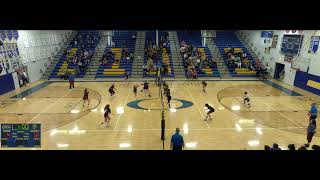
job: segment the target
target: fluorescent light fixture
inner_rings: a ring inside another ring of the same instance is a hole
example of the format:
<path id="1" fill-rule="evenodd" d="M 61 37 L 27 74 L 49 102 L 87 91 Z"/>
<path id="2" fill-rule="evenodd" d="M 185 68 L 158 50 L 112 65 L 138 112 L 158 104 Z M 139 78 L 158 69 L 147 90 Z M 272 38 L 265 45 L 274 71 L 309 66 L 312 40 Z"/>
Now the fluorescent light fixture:
<path id="1" fill-rule="evenodd" d="M 217 108 L 220 110 L 224 110 L 226 108 L 222 107 Z"/>
<path id="2" fill-rule="evenodd" d="M 81 112 L 79 110 L 75 109 L 71 110 L 72 111 L 70 112 L 75 114 Z"/>
<path id="3" fill-rule="evenodd" d="M 235 105 L 231 107 L 233 109 L 231 110 L 238 111 L 240 110 L 240 106 L 239 105 Z"/>
<path id="4" fill-rule="evenodd" d="M 118 106 L 116 110 L 118 114 L 123 114 L 124 112 L 124 107 L 122 106 L 119 107 Z"/>
<path id="5" fill-rule="evenodd" d="M 69 147 L 69 144 L 57 144 L 57 147 L 60 148 L 65 148 Z"/>
<path id="6" fill-rule="evenodd" d="M 186 123 L 184 123 L 183 128 L 184 134 L 188 134 L 188 124 Z"/>
<path id="7" fill-rule="evenodd" d="M 92 108 L 91 112 L 97 112 L 97 108 L 93 109 Z"/>
<path id="8" fill-rule="evenodd" d="M 127 143 L 120 143 L 119 146 L 121 148 L 126 148 L 131 147 L 131 144 Z"/>
<path id="9" fill-rule="evenodd" d="M 132 126 L 130 125 L 128 125 L 128 132 L 131 133 L 132 131 Z"/>
<path id="10" fill-rule="evenodd" d="M 259 140 L 250 140 L 249 142 L 248 140 L 248 145 L 251 146 L 257 146 L 261 143 L 260 142 Z"/>
<path id="11" fill-rule="evenodd" d="M 21 99 L 24 101 L 27 99 L 25 97 Z"/>
<path id="12" fill-rule="evenodd" d="M 188 142 L 184 145 L 188 148 L 195 148 L 197 146 L 197 142 Z"/>
<path id="13" fill-rule="evenodd" d="M 242 130 L 241 126 L 237 123 L 236 122 L 235 126 L 237 130 L 237 131 L 241 132 Z"/>
<path id="14" fill-rule="evenodd" d="M 264 134 L 263 133 L 261 129 L 262 128 L 257 127 L 256 130 L 256 132 L 260 135 Z"/>

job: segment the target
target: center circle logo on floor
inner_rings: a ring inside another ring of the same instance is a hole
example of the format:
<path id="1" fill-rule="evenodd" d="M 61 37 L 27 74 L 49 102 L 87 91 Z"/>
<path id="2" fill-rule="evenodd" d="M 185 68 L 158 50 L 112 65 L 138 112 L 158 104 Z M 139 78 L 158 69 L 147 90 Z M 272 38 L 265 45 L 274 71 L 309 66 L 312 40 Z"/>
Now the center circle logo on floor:
<path id="1" fill-rule="evenodd" d="M 128 106 L 132 108 L 143 110 L 161 110 L 160 108 L 156 109 L 150 108 L 146 108 L 139 105 L 141 103 L 145 101 L 155 100 L 156 99 L 160 99 L 158 98 L 152 98 L 150 99 L 142 99 L 129 102 L 127 105 Z M 173 101 L 177 101 L 181 103 L 183 105 L 181 105 L 177 107 L 174 108 L 176 109 L 182 109 L 187 108 L 193 106 L 193 102 L 187 101 L 188 100 L 178 99 L 172 99 Z"/>

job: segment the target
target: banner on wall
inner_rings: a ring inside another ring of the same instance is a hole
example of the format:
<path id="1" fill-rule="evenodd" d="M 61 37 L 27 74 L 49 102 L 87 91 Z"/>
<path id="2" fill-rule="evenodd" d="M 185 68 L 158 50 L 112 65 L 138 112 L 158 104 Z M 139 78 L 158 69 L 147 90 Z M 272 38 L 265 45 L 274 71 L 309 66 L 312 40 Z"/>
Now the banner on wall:
<path id="1" fill-rule="evenodd" d="M 312 48 L 312 52 L 315 53 L 316 53 L 316 52 L 318 49 L 319 44 L 320 36 L 314 36 L 313 41 Z"/>
<path id="2" fill-rule="evenodd" d="M 276 48 L 278 40 L 278 35 L 274 35 L 272 41 L 271 49 L 272 48 Z"/>

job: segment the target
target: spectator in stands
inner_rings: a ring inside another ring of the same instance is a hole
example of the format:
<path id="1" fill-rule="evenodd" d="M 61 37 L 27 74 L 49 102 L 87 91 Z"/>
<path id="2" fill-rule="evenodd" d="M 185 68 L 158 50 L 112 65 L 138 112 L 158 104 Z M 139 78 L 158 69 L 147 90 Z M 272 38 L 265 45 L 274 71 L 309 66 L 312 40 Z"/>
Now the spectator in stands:
<path id="1" fill-rule="evenodd" d="M 307 150 L 306 146 L 302 146 L 297 149 L 299 150 Z"/>
<path id="2" fill-rule="evenodd" d="M 294 144 L 289 144 L 288 146 L 288 150 L 295 150 L 296 149 Z"/>
<path id="3" fill-rule="evenodd" d="M 271 150 L 271 147 L 267 145 L 265 145 L 264 148 L 264 150 Z"/>
<path id="4" fill-rule="evenodd" d="M 117 47 L 116 46 L 114 41 L 112 41 L 111 46 L 113 48 Z"/>
<path id="5" fill-rule="evenodd" d="M 313 145 L 312 148 L 314 150 L 320 150 L 320 146 L 318 145 Z"/>
<path id="6" fill-rule="evenodd" d="M 130 62 L 132 63 L 134 60 L 134 55 L 132 51 L 130 54 Z"/>
<path id="7" fill-rule="evenodd" d="M 136 39 L 136 35 L 134 34 L 132 34 L 131 38 L 132 36 L 132 40 L 135 40 Z"/>
<path id="8" fill-rule="evenodd" d="M 145 63 L 143 66 L 143 70 L 147 72 L 148 72 L 147 65 Z"/>
<path id="9" fill-rule="evenodd" d="M 270 149 L 273 150 L 280 150 L 282 149 L 278 147 L 278 144 L 274 143 L 272 148 Z"/>
<path id="10" fill-rule="evenodd" d="M 126 54 L 126 64 L 129 64 L 130 62 L 130 58 L 129 54 Z"/>

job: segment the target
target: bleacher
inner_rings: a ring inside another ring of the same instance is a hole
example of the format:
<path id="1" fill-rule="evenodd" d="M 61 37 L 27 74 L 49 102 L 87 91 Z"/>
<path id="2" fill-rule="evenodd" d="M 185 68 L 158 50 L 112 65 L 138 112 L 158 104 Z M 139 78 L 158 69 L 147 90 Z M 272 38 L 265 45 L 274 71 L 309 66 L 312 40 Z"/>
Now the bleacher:
<path id="1" fill-rule="evenodd" d="M 216 34 L 215 43 L 219 50 L 219 51 L 226 62 L 228 58 L 227 55 L 228 49 L 229 47 L 234 48 L 234 52 L 242 52 L 247 54 L 247 57 L 248 61 L 255 65 L 255 61 L 246 48 L 241 42 L 236 35 L 234 31 L 217 31 Z M 245 68 L 236 68 L 236 69 L 230 66 L 228 66 L 230 73 L 233 77 L 252 77 L 256 75 L 255 71 L 250 72 L 249 69 Z"/>
<path id="2" fill-rule="evenodd" d="M 194 46 L 206 57 L 208 57 L 208 59 L 212 59 L 212 56 L 208 47 L 202 47 L 202 42 L 201 31 L 177 31 L 179 42 L 180 43 L 183 41 Z M 198 77 L 220 77 L 220 74 L 216 66 L 210 67 L 203 67 L 201 70 L 200 68 L 196 66 L 196 69 Z M 185 73 L 187 74 L 187 70 Z"/>
<path id="3" fill-rule="evenodd" d="M 79 57 L 81 50 L 80 44 L 78 41 L 77 45 L 74 45 L 71 41 L 68 47 L 68 49 L 72 48 L 71 49 L 70 53 L 66 55 L 62 55 L 55 67 L 52 71 L 50 76 L 48 77 L 51 78 L 61 78 L 61 74 L 62 75 L 66 73 L 70 73 L 76 76 L 76 78 L 83 78 L 85 74 L 85 72 L 78 71 L 78 65 L 76 64 L 68 63 L 68 59 L 72 58 L 75 54 Z M 99 42 L 101 38 L 98 31 L 94 30 L 82 30 L 78 32 L 76 36 L 79 37 L 81 34 L 84 45 L 84 48 L 88 50 L 89 51 L 90 49 L 94 53 Z M 94 45 L 92 48 L 85 40 L 86 36 L 90 34 L 99 37 L 94 41 Z"/>
<path id="4" fill-rule="evenodd" d="M 168 70 L 168 74 L 163 77 L 174 77 L 173 63 L 171 53 L 170 45 L 169 44 L 169 49 L 170 51 L 168 53 L 167 49 L 163 48 L 162 49 L 162 54 L 161 52 L 158 60 L 157 58 L 155 62 L 153 62 L 156 67 L 160 67 L 165 63 L 169 64 Z M 152 40 L 155 44 L 156 40 L 156 32 L 154 31 L 146 31 L 146 41 L 145 45 L 146 49 L 148 46 L 148 39 L 149 41 Z M 151 71 L 147 72 L 148 71 L 144 70 L 143 75 L 143 77 L 154 77 L 156 76 L 156 72 L 155 71 Z M 160 37 L 165 35 L 165 31 L 158 31 L 159 39 L 159 44 L 160 42 Z M 146 54 L 144 56 L 144 64 L 147 64 L 148 58 Z"/>
<path id="5" fill-rule="evenodd" d="M 135 34 L 136 36 L 136 31 L 125 31 L 120 30 L 118 31 L 114 31 L 114 35 L 112 38 L 115 44 L 115 48 L 108 47 L 105 49 L 105 53 L 109 52 L 110 51 L 114 53 L 115 55 L 115 59 L 120 59 L 119 63 L 114 62 L 116 61 L 111 61 L 106 64 L 100 64 L 100 65 L 97 71 L 96 78 L 123 78 L 127 72 L 128 72 L 130 77 L 132 70 L 132 62 L 131 62 L 127 64 L 126 61 L 125 57 L 122 57 L 122 49 L 123 41 L 127 42 L 126 43 L 126 48 L 128 48 L 129 52 L 130 53 L 134 53 L 135 47 L 135 43 L 136 43 L 135 39 L 132 39 L 132 35 Z"/>

